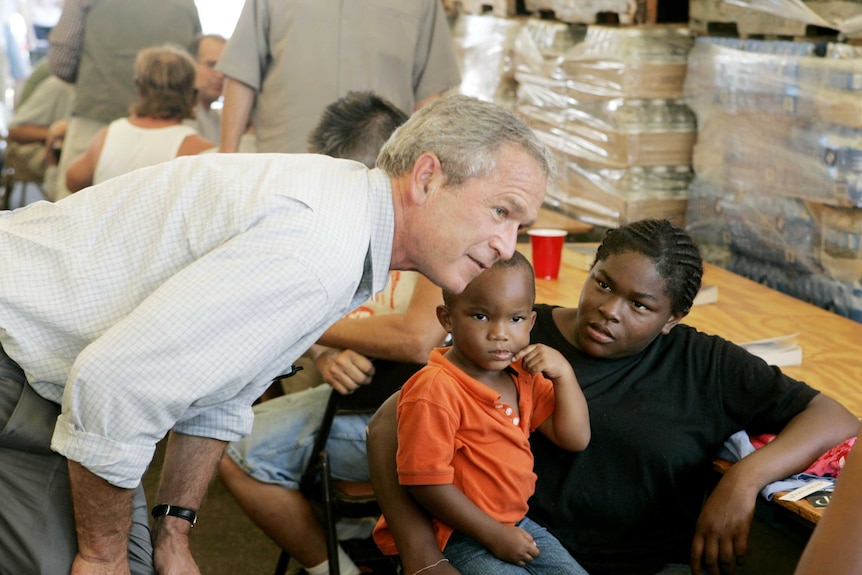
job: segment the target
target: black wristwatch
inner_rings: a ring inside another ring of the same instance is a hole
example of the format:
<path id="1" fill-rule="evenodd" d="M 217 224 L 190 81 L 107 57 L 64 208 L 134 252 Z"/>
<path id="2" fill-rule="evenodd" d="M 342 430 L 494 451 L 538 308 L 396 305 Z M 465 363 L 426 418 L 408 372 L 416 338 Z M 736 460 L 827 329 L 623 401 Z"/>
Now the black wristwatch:
<path id="1" fill-rule="evenodd" d="M 153 507 L 151 514 L 155 518 L 166 516 L 171 516 L 181 518 L 189 522 L 194 527 L 196 523 L 197 516 L 195 511 L 184 507 L 166 504 L 160 504 Z"/>

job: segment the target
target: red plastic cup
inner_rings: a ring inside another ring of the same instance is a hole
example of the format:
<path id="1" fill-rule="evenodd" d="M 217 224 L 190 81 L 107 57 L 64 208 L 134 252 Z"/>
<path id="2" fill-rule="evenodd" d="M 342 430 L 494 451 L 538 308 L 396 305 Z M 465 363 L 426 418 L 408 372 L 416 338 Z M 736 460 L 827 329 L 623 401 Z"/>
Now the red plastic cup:
<path id="1" fill-rule="evenodd" d="M 527 232 L 531 240 L 532 254 L 532 261 L 536 278 L 543 279 L 558 279 L 562 250 L 567 232 L 559 229 L 532 229 Z"/>

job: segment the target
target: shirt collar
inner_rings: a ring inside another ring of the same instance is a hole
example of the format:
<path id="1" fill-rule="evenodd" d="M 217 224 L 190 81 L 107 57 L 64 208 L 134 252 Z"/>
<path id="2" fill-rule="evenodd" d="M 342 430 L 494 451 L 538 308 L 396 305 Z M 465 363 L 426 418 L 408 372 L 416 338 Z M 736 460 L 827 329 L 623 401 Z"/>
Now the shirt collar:
<path id="1" fill-rule="evenodd" d="M 392 185 L 389 176 L 383 171 L 379 169 L 374 169 L 368 172 L 369 184 L 370 222 L 371 235 L 369 252 L 373 271 L 373 292 L 376 293 L 383 290 L 388 282 L 393 246 L 395 224 Z"/>

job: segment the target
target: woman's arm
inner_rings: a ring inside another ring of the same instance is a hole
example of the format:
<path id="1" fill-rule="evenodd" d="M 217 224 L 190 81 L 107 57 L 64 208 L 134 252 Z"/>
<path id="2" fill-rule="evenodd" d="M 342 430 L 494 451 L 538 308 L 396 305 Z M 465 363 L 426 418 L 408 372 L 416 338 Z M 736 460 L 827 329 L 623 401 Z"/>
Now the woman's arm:
<path id="1" fill-rule="evenodd" d="M 208 140 L 197 134 L 193 134 L 185 138 L 181 144 L 177 152 L 177 157 L 191 155 L 195 155 L 208 150 L 212 150 L 217 146 L 212 141 Z"/>
<path id="2" fill-rule="evenodd" d="M 857 575 L 862 572 L 862 526 L 862 452 L 862 448 L 854 446 L 841 473 L 830 503 L 814 531 L 803 553 L 794 575 L 819 575 L 825 573 L 832 575 Z"/>
<path id="3" fill-rule="evenodd" d="M 430 519 L 410 495 L 404 487 L 399 484 L 396 468 L 397 432 L 396 407 L 399 393 L 396 393 L 384 402 L 369 422 L 367 433 L 367 448 L 370 476 L 378 502 L 397 546 L 405 574 L 411 575 L 423 568 L 437 563 L 444 558 L 438 546 Z M 427 575 L 457 575 L 458 571 L 447 562 L 442 562 L 435 567 L 422 572 Z"/>
<path id="4" fill-rule="evenodd" d="M 692 547 L 692 567 L 694 575 L 699 575 L 703 566 L 709 566 L 706 571 L 712 575 L 733 572 L 734 566 L 741 563 L 747 548 L 747 540 L 758 492 L 767 484 L 802 471 L 827 450 L 857 433 L 860 423 L 843 405 L 820 393 L 812 399 L 803 411 L 796 415 L 770 443 L 733 465 L 719 482 L 705 503 L 698 520 Z"/>
<path id="5" fill-rule="evenodd" d="M 76 192 L 87 187 L 92 185 L 95 172 L 107 132 L 107 128 L 102 128 L 93 138 L 89 143 L 86 151 L 72 161 L 66 173 L 66 186 L 72 192 Z"/>

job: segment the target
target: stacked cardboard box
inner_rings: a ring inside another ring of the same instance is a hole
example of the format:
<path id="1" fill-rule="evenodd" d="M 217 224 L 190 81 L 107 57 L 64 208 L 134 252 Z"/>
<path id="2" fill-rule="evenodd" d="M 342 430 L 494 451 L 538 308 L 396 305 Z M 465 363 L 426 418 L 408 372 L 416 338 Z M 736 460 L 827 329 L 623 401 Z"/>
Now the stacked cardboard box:
<path id="1" fill-rule="evenodd" d="M 660 26 L 631 28 L 594 26 L 562 29 L 563 24 L 537 21 L 521 30 L 515 44 L 516 76 L 518 83 L 517 111 L 553 150 L 559 162 L 559 176 L 548 197 L 560 210 L 593 224 L 610 227 L 645 217 L 664 217 L 682 225 L 684 220 L 692 151 L 696 130 L 694 116 L 681 99 L 691 38 L 677 28 Z M 583 41 L 559 42 L 559 37 L 574 38 L 578 29 L 583 35 Z"/>
<path id="2" fill-rule="evenodd" d="M 479 15 L 459 14 L 453 26 L 453 41 L 460 68 L 462 79 L 459 89 L 461 93 L 489 101 L 493 101 L 510 109 L 514 108 L 516 84 L 512 62 L 515 38 L 527 21 L 527 17 L 500 17 L 489 14 Z"/>
<path id="3" fill-rule="evenodd" d="M 862 51 L 846 45 L 793 42 L 700 38 L 691 52 L 684 99 L 697 115 L 699 130 L 693 161 L 696 176 L 690 192 L 687 226 L 701 243 L 726 248 L 727 267 L 799 297 L 862 321 L 862 104 Z"/>

